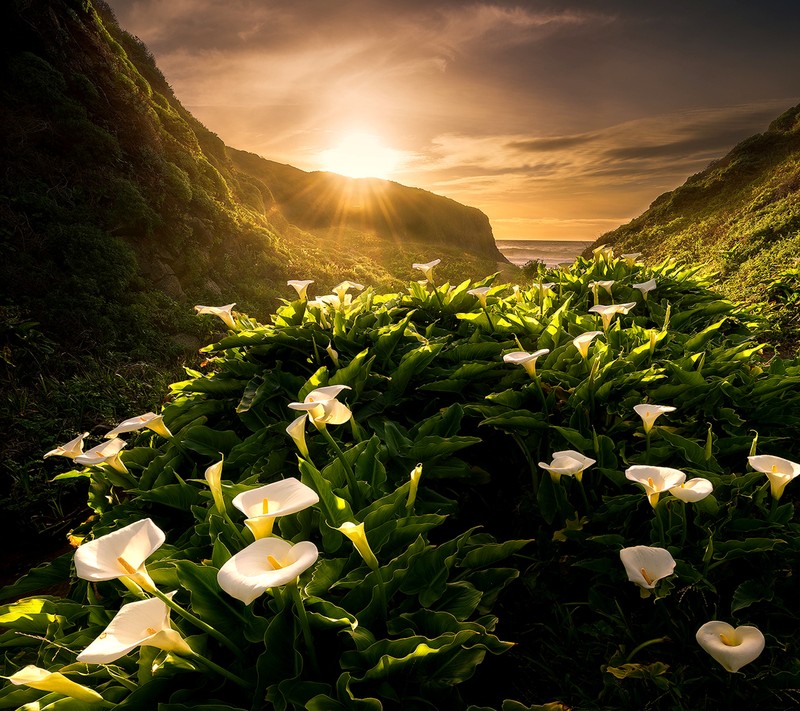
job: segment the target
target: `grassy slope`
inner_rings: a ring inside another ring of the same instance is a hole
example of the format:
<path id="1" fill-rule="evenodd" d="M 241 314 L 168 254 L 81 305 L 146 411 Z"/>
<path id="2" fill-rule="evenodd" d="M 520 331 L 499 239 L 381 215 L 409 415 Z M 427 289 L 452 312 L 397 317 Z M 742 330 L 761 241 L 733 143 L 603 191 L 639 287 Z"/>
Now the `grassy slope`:
<path id="1" fill-rule="evenodd" d="M 687 180 L 684 185 L 657 198 L 646 212 L 629 223 L 601 236 L 596 243 L 610 243 L 623 252 L 640 251 L 651 261 L 672 257 L 691 262 L 701 262 L 720 277 L 722 290 L 731 297 L 756 300 L 764 298 L 764 285 L 793 267 L 795 258 L 800 252 L 800 106 L 790 109 L 774 121 L 765 133 L 753 136 L 735 147 L 729 154 Z"/>

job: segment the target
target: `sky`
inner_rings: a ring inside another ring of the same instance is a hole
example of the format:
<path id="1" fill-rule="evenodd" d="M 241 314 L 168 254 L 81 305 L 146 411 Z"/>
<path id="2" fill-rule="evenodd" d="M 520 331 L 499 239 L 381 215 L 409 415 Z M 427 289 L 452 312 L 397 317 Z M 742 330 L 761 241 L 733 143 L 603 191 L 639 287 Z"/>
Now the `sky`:
<path id="1" fill-rule="evenodd" d="M 592 239 L 642 213 L 659 194 L 676 187 L 745 138 L 766 129 L 773 118 L 800 102 L 799 2 L 792 0 L 577 0 L 510 2 L 470 2 L 439 0 L 108 0 L 122 26 L 147 44 L 182 104 L 229 145 L 307 170 L 330 170 L 358 176 L 371 174 L 441 194 L 485 211 L 498 239 Z"/>

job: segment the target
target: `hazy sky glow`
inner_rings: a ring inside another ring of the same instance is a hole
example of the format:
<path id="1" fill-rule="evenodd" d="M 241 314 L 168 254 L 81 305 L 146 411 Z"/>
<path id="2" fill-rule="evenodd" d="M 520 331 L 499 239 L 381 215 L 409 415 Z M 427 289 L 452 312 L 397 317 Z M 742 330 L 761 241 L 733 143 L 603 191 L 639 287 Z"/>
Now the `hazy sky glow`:
<path id="1" fill-rule="evenodd" d="M 800 3 L 789 0 L 650 0 L 467 3 L 459 0 L 245 0 L 109 0 L 121 24 L 147 44 L 182 103 L 229 145 L 307 170 L 330 169 L 356 147 L 352 136 L 366 136 L 373 153 L 387 151 L 374 170 L 393 165 L 390 179 L 439 193 L 486 211 L 498 238 L 591 239 L 642 212 L 657 195 L 678 185 L 747 136 L 765 129 L 771 120 L 798 101 Z"/>

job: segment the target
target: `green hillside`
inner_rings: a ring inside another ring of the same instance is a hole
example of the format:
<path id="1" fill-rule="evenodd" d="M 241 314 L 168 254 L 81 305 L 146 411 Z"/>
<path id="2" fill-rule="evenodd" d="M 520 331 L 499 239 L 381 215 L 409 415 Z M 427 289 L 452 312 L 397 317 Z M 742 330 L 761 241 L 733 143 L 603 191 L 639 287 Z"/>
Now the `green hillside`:
<path id="1" fill-rule="evenodd" d="M 796 257 L 800 254 L 800 106 L 795 106 L 777 118 L 764 133 L 753 136 L 739 144 L 724 157 L 690 178 L 680 187 L 657 198 L 646 212 L 629 223 L 601 236 L 595 245 L 608 242 L 621 252 L 640 251 L 650 262 L 672 257 L 689 262 L 705 264 L 712 273 L 719 276 L 722 290 L 731 297 L 757 301 L 767 296 L 784 306 L 797 285 Z M 792 320 L 791 310 L 784 315 L 787 323 Z M 780 282 L 767 289 L 776 279 Z"/>
<path id="2" fill-rule="evenodd" d="M 397 276 L 380 263 L 382 241 L 407 247 L 410 260 L 436 257 L 449 243 L 494 262 L 502 260 L 494 245 L 488 219 L 478 211 L 426 192 L 374 180 L 366 193 L 359 188 L 364 182 L 326 174 L 310 174 L 230 150 L 181 106 L 144 45 L 118 27 L 107 5 L 76 0 L 46 0 L 37 3 L 9 2 L 0 12 L 14 42 L 1 49 L 4 75 L 0 112 L 3 170 L 0 182 L 4 258 L 0 273 L 8 298 L 3 301 L 40 322 L 62 343 L 100 342 L 128 349 L 138 347 L 151 331 L 153 310 L 172 312 L 170 300 L 186 303 L 235 301 L 256 312 L 266 309 L 290 278 L 313 278 L 325 289 L 345 277 L 388 284 Z M 347 252 L 329 250 L 332 227 L 349 240 Z M 162 322 L 173 335 L 189 328 L 186 324 Z M 358 213 L 372 215 L 366 220 L 352 219 Z M 374 219 L 381 210 L 393 218 Z"/>

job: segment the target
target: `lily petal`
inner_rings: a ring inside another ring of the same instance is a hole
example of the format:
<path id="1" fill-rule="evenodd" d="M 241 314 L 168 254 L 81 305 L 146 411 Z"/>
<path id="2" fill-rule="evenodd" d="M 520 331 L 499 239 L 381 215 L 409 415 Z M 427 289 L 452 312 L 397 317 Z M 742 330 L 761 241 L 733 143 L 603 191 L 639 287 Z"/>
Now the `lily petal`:
<path id="1" fill-rule="evenodd" d="M 126 604 L 122 607 L 103 632 L 81 653 L 77 657 L 78 662 L 97 664 L 108 664 L 124 656 L 138 646 L 153 646 L 180 654 L 193 654 L 191 649 L 177 631 L 171 629 L 169 621 L 169 609 L 163 601 L 157 598 L 149 599 Z"/>
<path id="2" fill-rule="evenodd" d="M 681 500 L 688 503 L 694 503 L 703 499 L 712 493 L 713 487 L 711 481 L 700 477 L 696 477 L 682 484 L 669 489 L 669 493 Z"/>
<path id="3" fill-rule="evenodd" d="M 304 541 L 293 545 L 279 538 L 271 537 L 257 540 L 229 559 L 219 571 L 217 578 L 218 583 L 225 592 L 248 605 L 270 588 L 282 586 L 292 581 L 315 563 L 318 557 L 318 550 L 312 542 Z"/>
<path id="4" fill-rule="evenodd" d="M 654 589 L 658 581 L 674 573 L 676 563 L 671 554 L 665 548 L 645 546 L 635 546 L 620 549 L 620 558 L 626 570 L 629 580 L 643 588 L 649 590 Z"/>
<path id="5" fill-rule="evenodd" d="M 753 661 L 761 654 L 765 645 L 764 635 L 756 627 L 745 625 L 734 628 L 730 624 L 720 621 L 710 621 L 701 626 L 696 634 L 696 638 L 701 647 L 707 652 L 729 672 L 737 672 L 740 668 Z"/>
<path id="6" fill-rule="evenodd" d="M 83 453 L 83 440 L 89 435 L 88 431 L 84 433 L 63 445 L 61 445 L 43 455 L 43 458 L 47 458 L 51 456 L 62 456 L 74 459 Z"/>
<path id="7" fill-rule="evenodd" d="M 91 581 L 103 581 L 138 574 L 146 574 L 144 563 L 148 557 L 165 542 L 165 533 L 148 518 L 141 520 L 79 546 L 74 555 L 76 573 L 79 578 Z"/>
<path id="8" fill-rule="evenodd" d="M 52 672 L 33 665 L 28 665 L 7 678 L 13 685 L 25 685 L 38 690 L 58 693 L 88 704 L 95 704 L 103 701 L 103 697 L 94 690 L 70 680 L 60 672 Z"/>

